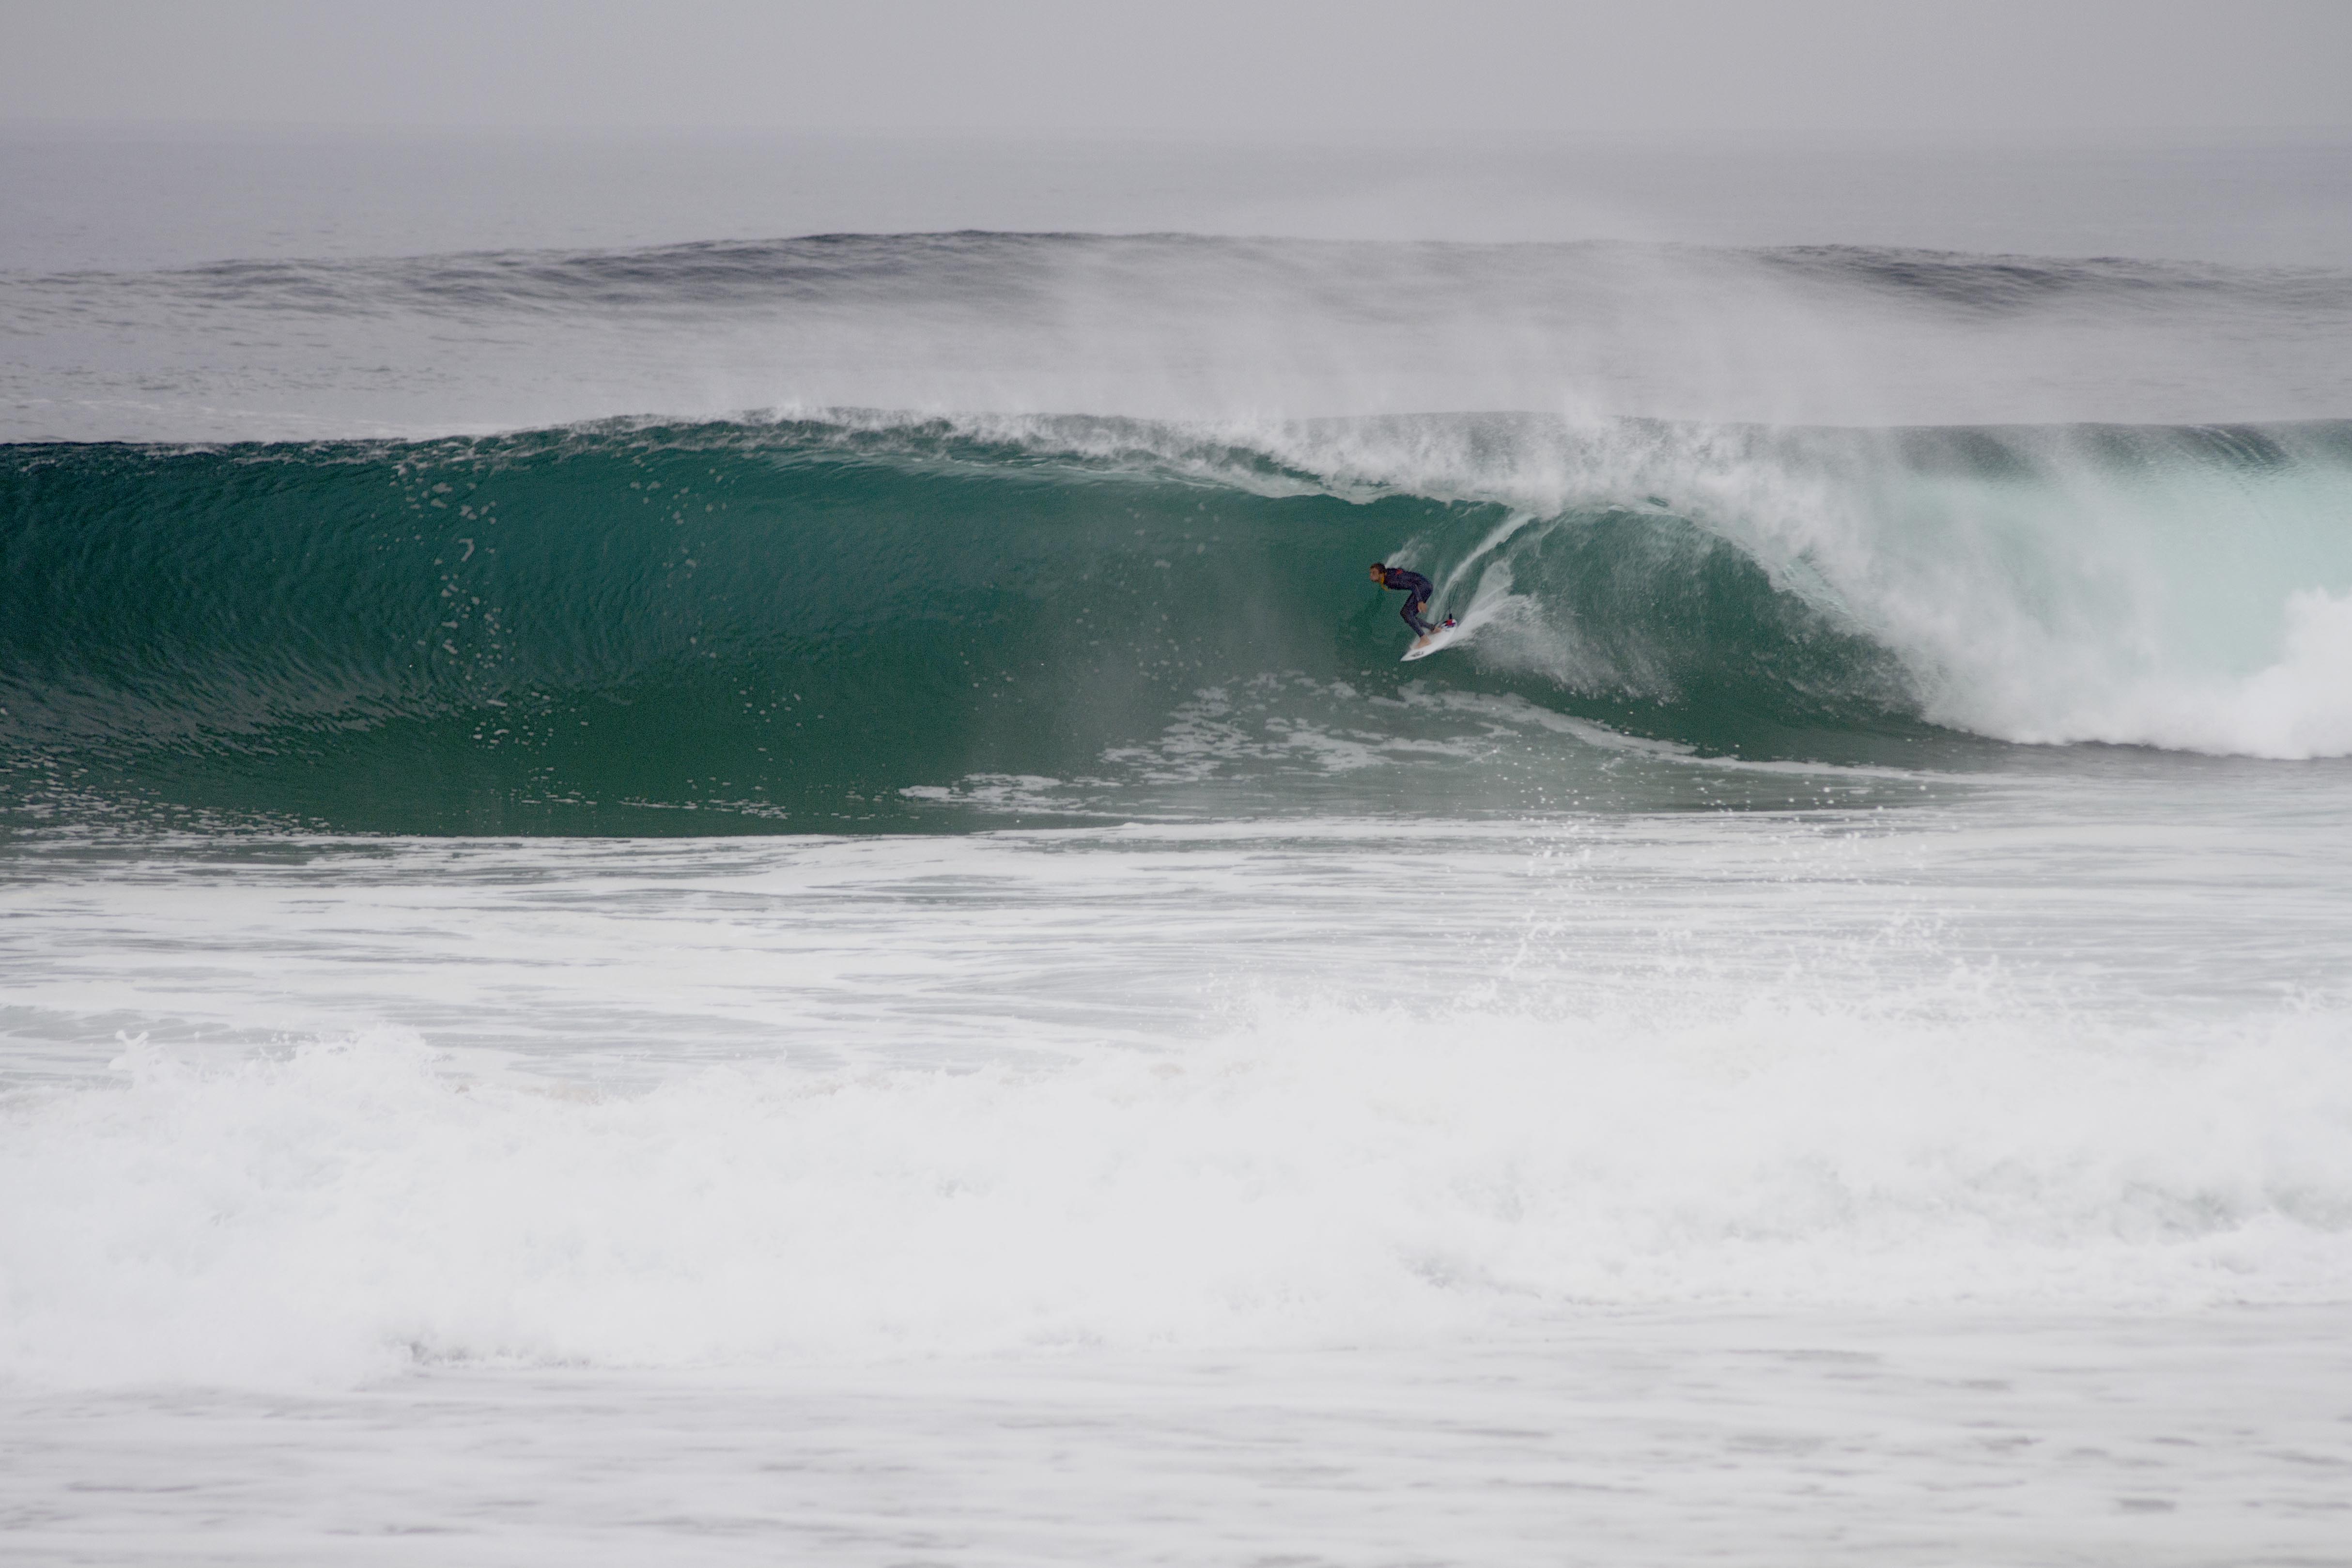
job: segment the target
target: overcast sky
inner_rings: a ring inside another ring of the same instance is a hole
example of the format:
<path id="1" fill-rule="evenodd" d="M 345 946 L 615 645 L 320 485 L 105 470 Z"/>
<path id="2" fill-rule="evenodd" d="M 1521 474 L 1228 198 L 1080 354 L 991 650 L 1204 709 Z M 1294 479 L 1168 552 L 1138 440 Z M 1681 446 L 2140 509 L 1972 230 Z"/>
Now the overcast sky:
<path id="1" fill-rule="evenodd" d="M 1086 132 L 1325 140 L 1439 132 L 1650 135 L 1734 130 L 1982 135 L 2236 131 L 2352 132 L 2352 0 L 1623 0 L 1620 3 L 1335 0 L 0 0 L 0 116 L 12 121 L 299 122 L 383 126 Z"/>

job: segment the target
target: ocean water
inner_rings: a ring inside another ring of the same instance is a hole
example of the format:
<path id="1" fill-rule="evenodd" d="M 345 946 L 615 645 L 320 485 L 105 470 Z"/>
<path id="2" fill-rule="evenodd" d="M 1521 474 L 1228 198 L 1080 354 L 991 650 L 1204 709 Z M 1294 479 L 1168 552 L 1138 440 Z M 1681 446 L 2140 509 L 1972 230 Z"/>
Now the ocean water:
<path id="1" fill-rule="evenodd" d="M 37 1563 L 2323 1563 L 2352 1551 L 2352 259 L 2343 160 L 2306 149 L 1918 159 L 1901 203 L 1902 159 L 1648 152 L 1649 209 L 1589 154 L 1497 159 L 1449 206 L 1382 205 L 1365 161 L 1115 150 L 1050 164 L 799 147 L 749 196 L 745 153 L 215 147 L 211 158 L 57 135 L 10 142 L 0 170 L 21 203 L 0 305 L 0 1545 Z M 1416 664 L 1373 558 L 1425 571 L 1467 637 Z"/>

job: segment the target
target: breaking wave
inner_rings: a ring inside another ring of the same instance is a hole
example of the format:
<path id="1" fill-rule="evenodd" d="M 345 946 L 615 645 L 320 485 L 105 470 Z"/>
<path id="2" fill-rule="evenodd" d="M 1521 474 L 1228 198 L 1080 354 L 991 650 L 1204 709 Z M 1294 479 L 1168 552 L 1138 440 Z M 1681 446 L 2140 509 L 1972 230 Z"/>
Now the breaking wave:
<path id="1" fill-rule="evenodd" d="M 1136 781 L 1243 779 L 1276 810 L 1292 784 L 1351 772 L 1361 805 L 1378 808 L 1396 770 L 1360 765 L 1440 700 L 1475 698 L 1710 752 L 1843 762 L 1950 735 L 2032 744 L 2096 742 L 2283 759 L 2352 753 L 2352 425 L 1842 430 L 1462 415 L 1217 425 L 1081 417 L 924 418 L 846 412 L 810 419 L 596 426 L 434 441 L 169 447 L 55 444 L 0 447 L 0 750 L 10 808 L 47 816 L 169 807 L 362 831 L 770 830 L 920 825 L 982 779 L 1081 781 L 1114 811 Z M 1423 569 L 1471 630 L 1458 652 L 1403 668 L 1397 600 L 1364 582 L 1375 557 Z M 1272 748 L 1251 741 L 1308 729 L 1329 744 Z"/>

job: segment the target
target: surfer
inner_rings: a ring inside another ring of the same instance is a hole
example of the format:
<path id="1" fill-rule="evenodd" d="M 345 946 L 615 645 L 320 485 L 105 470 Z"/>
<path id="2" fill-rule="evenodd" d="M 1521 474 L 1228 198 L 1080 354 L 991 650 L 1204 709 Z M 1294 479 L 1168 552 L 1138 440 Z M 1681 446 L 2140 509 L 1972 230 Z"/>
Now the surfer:
<path id="1" fill-rule="evenodd" d="M 1428 578 L 1415 572 L 1376 562 L 1370 566 L 1370 579 L 1386 589 L 1405 591 L 1407 598 L 1402 612 L 1402 618 L 1418 637 L 1425 637 L 1438 628 L 1422 616 L 1433 593 L 1433 585 Z"/>

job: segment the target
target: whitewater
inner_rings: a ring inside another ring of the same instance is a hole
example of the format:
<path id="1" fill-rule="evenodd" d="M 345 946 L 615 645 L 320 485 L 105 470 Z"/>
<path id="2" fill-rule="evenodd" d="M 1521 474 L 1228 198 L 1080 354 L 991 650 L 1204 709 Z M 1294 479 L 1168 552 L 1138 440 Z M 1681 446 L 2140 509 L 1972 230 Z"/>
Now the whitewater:
<path id="1" fill-rule="evenodd" d="M 1351 234 L 1314 202 L 1244 228 L 1101 164 L 1062 205 L 919 191 L 873 231 L 827 231 L 823 202 L 750 213 L 722 157 L 632 207 L 588 201 L 557 158 L 510 210 L 264 205 L 192 163 L 142 221 L 75 205 L 138 149 L 17 140 L 0 179 L 29 220 L 0 246 L 0 1544 L 38 1563 L 2341 1563 L 2352 1408 L 2352 293 L 2338 163 L 2293 149 L 2235 155 L 2323 216 L 2268 248 L 2190 199 L 2213 170 L 2176 157 L 2086 165 L 2080 198 L 2012 213 L 1967 182 L 1900 211 L 1816 177 L 1793 233 L 1671 212 L 1540 237 Z M 1426 573 L 1466 637 L 1416 664 L 1373 559 Z"/>

